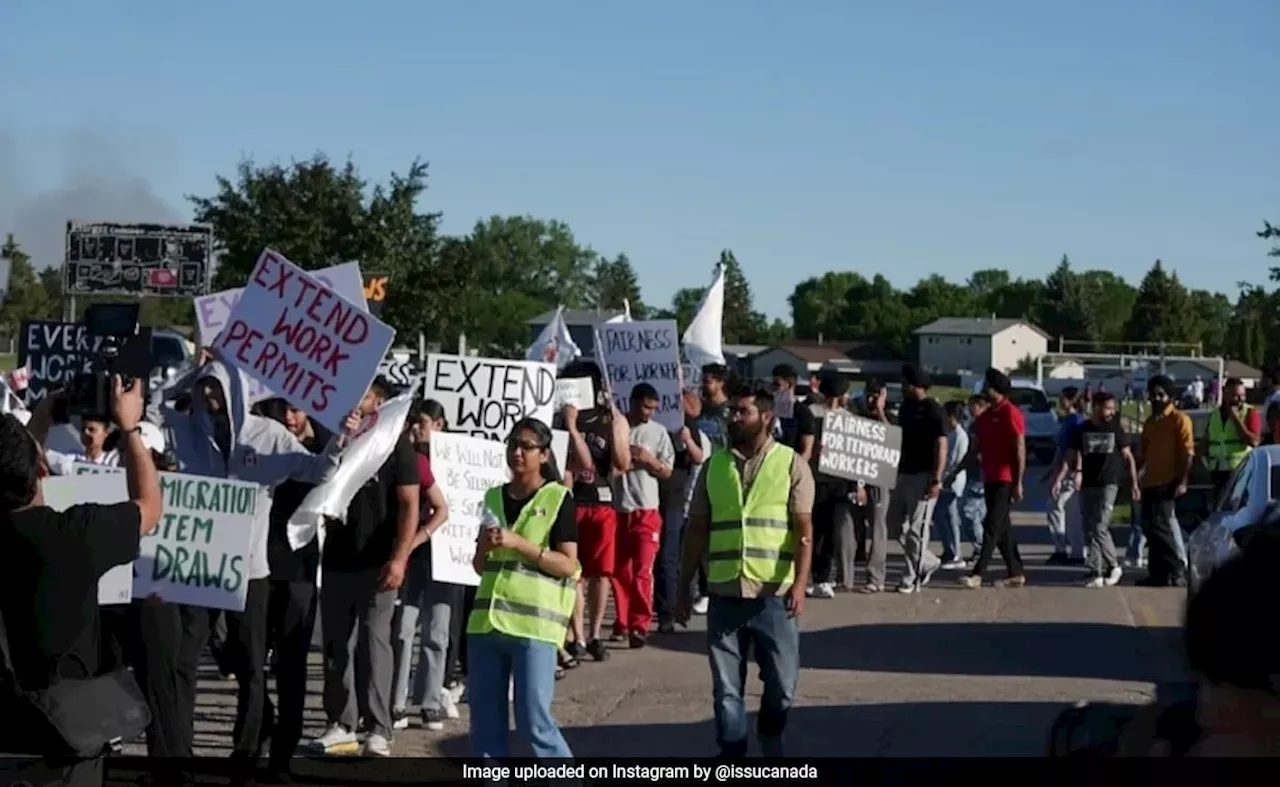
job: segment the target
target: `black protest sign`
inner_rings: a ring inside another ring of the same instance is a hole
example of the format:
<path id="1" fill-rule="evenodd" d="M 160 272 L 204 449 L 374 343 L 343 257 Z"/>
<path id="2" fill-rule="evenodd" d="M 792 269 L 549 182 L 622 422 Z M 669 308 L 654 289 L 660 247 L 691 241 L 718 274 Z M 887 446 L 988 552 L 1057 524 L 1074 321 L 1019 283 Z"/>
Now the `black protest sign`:
<path id="1" fill-rule="evenodd" d="M 889 490 L 896 485 L 898 466 L 901 454 L 902 432 L 900 427 L 875 420 L 858 416 L 844 410 L 833 410 L 826 414 L 823 424 L 818 469 L 821 474 L 857 481 Z"/>
<path id="2" fill-rule="evenodd" d="M 68 386 L 77 374 L 87 370 L 88 361 L 101 346 L 103 340 L 102 336 L 91 336 L 82 324 L 54 321 L 24 321 L 21 327 L 18 349 L 18 366 L 28 368 L 30 376 L 27 392 L 28 404 L 41 399 L 54 389 Z"/>
<path id="3" fill-rule="evenodd" d="M 450 355 L 430 354 L 427 358 L 423 397 L 437 400 L 445 409 L 447 431 L 496 440 L 505 440 L 516 423 L 526 417 L 533 417 L 551 426 L 556 395 L 556 369 L 555 364 Z"/>

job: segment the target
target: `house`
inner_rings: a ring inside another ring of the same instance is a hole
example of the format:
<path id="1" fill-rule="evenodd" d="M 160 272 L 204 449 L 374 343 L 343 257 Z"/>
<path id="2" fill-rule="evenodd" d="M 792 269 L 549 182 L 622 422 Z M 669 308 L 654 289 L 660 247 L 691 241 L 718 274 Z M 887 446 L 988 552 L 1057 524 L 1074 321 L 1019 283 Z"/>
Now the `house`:
<path id="1" fill-rule="evenodd" d="M 617 310 L 588 310 L 564 309 L 563 316 L 571 336 L 584 355 L 590 357 L 595 353 L 595 330 L 598 325 L 616 317 L 622 316 L 624 312 Z M 530 343 L 536 340 L 543 330 L 555 317 L 557 310 L 553 309 L 526 321 L 531 328 Z"/>
<path id="2" fill-rule="evenodd" d="M 1026 358 L 1037 359 L 1048 351 L 1049 336 L 1035 325 L 1020 319 L 991 318 L 940 318 L 915 330 L 914 334 L 918 340 L 918 360 L 921 367 L 933 374 L 958 375 L 962 373 L 982 374 L 987 368 L 997 368 L 1007 373 L 1015 368 Z"/>
<path id="3" fill-rule="evenodd" d="M 1207 358 L 1200 360 L 1181 359 L 1166 361 L 1165 371 L 1177 384 L 1188 384 L 1199 376 L 1206 384 L 1219 374 L 1219 360 L 1215 358 Z M 1222 365 L 1224 372 L 1223 379 L 1240 378 L 1247 389 L 1252 389 L 1260 383 L 1263 372 L 1242 362 L 1235 360 L 1223 360 Z M 1152 366 L 1158 366 L 1158 361 Z"/>
<path id="4" fill-rule="evenodd" d="M 769 348 L 750 356 L 748 373 L 752 379 L 767 381 L 772 379 L 772 371 L 777 365 L 786 364 L 794 367 L 799 374 L 801 384 L 806 385 L 810 374 L 831 371 L 862 379 L 874 377 L 896 379 L 901 370 L 902 359 L 881 343 L 869 341 L 829 340 L 795 340 Z"/>

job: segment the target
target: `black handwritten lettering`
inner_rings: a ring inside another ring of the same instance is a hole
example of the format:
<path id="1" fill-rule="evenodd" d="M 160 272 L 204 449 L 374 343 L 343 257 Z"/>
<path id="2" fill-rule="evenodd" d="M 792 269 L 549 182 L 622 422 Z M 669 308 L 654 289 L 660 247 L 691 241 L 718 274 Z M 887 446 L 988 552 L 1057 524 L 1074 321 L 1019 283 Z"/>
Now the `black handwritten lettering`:
<path id="1" fill-rule="evenodd" d="M 605 354 L 655 352 L 669 350 L 676 346 L 676 341 L 670 328 L 650 329 L 636 329 L 627 327 L 605 328 Z"/>
<path id="2" fill-rule="evenodd" d="M 517 422 L 542 410 L 554 400 L 556 388 L 555 375 L 548 367 L 534 364 L 452 356 L 432 356 L 428 363 L 427 390 L 446 405 L 448 414 L 447 427 L 453 432 L 503 441 Z"/>

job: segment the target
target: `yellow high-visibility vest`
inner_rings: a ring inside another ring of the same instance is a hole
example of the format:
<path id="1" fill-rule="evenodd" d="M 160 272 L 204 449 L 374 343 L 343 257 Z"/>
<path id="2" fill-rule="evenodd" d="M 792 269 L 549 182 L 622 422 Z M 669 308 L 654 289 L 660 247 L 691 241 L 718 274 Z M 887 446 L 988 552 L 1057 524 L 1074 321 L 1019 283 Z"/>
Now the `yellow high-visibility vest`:
<path id="1" fill-rule="evenodd" d="M 1207 430 L 1207 438 L 1208 446 L 1206 456 L 1206 463 L 1211 471 L 1232 471 L 1244 461 L 1251 449 L 1240 430 L 1228 419 L 1224 419 L 1220 409 L 1216 409 L 1210 414 Z M 1241 419 L 1246 419 L 1251 409 L 1246 403 L 1242 408 Z"/>
<path id="2" fill-rule="evenodd" d="M 711 513 L 707 578 L 709 584 L 727 583 L 743 578 L 764 584 L 787 585 L 795 581 L 794 539 L 789 520 L 790 477 L 795 451 L 775 442 L 764 459 L 744 499 L 742 480 L 734 459 L 728 450 L 718 450 L 712 456 L 706 469 Z"/>

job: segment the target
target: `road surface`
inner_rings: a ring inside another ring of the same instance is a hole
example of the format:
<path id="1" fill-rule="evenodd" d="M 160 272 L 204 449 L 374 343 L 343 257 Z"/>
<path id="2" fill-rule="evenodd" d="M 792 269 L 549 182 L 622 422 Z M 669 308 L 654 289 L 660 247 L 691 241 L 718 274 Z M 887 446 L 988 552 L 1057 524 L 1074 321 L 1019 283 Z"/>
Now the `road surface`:
<path id="1" fill-rule="evenodd" d="M 1045 751 L 1047 730 L 1058 711 L 1079 700 L 1143 703 L 1152 696 L 1154 683 L 1184 678 L 1178 638 L 1183 591 L 1134 587 L 1130 575 L 1116 588 L 1088 589 L 1075 586 L 1082 569 L 1042 566 L 1049 551 L 1043 515 L 1026 509 L 1043 507 L 1044 490 L 1032 487 L 1016 522 L 1031 585 L 1017 590 L 956 588 L 942 572 L 922 594 L 840 595 L 831 600 L 809 600 L 802 622 L 802 672 L 788 735 L 789 753 L 814 756 L 1037 756 Z M 558 684 L 554 710 L 575 753 L 584 756 L 709 755 L 715 752 L 703 619 L 695 618 L 689 630 L 666 636 L 654 635 L 644 651 L 620 650 L 605 664 L 583 663 Z M 199 698 L 196 744 L 200 754 L 225 756 L 234 715 L 235 684 L 219 680 L 211 666 Z M 393 749 L 397 756 L 468 755 L 465 703 L 462 719 L 438 733 L 414 727 L 397 733 Z M 307 717 L 308 736 L 322 730 L 320 655 L 312 653 Z M 752 668 L 750 705 L 756 707 L 760 685 Z M 891 557 L 891 574 L 901 569 L 900 557 Z M 1118 542 L 1127 528 L 1117 527 Z"/>

